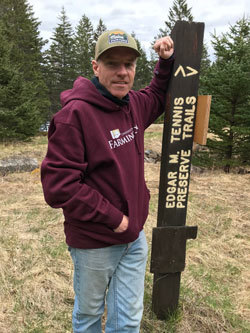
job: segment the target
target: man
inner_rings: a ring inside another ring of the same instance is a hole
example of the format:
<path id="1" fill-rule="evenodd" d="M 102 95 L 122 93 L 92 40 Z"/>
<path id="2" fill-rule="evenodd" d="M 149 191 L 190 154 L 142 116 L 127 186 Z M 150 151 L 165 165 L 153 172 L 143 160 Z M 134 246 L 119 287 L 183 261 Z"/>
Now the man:
<path id="1" fill-rule="evenodd" d="M 124 31 L 118 29 L 104 32 L 99 38 L 96 45 L 95 59 L 91 62 L 95 76 L 92 82 L 80 76 L 75 82 L 73 89 L 63 92 L 61 96 L 63 108 L 52 119 L 48 135 L 49 139 L 48 151 L 41 168 L 41 175 L 45 198 L 48 204 L 55 208 L 62 208 L 65 217 L 64 228 L 69 249 L 74 265 L 74 282 L 75 300 L 73 312 L 73 333 L 101 333 L 101 320 L 104 310 L 105 300 L 107 303 L 107 311 L 106 332 L 139 332 L 143 309 L 144 280 L 147 255 L 147 245 L 143 227 L 148 214 L 149 199 L 150 195 L 145 183 L 144 174 L 144 151 L 143 132 L 164 110 L 164 101 L 173 63 L 173 42 L 169 36 L 158 40 L 154 47 L 160 58 L 154 72 L 154 78 L 148 87 L 137 92 L 131 90 L 134 81 L 136 66 L 136 58 L 140 55 L 134 38 Z"/>

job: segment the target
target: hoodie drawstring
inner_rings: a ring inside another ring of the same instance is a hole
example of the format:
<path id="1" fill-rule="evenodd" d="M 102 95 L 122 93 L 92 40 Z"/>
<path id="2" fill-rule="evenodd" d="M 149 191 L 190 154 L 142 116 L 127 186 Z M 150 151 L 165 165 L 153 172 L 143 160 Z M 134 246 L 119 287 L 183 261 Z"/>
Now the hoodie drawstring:
<path id="1" fill-rule="evenodd" d="M 135 139 L 135 143 L 137 150 L 138 154 L 141 155 L 141 151 L 139 142 L 138 141 L 138 136 L 135 132 L 135 128 L 137 128 L 139 130 L 138 126 L 135 122 L 133 111 L 132 113 L 130 109 L 129 112 L 131 116 L 133 130 Z"/>

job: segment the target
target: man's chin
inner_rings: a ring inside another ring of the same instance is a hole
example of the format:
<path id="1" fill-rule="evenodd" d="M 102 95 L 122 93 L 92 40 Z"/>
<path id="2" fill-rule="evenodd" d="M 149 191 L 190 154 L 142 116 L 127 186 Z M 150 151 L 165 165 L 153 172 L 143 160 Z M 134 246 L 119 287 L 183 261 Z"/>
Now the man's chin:
<path id="1" fill-rule="evenodd" d="M 113 96 L 118 98 L 121 99 L 126 96 L 128 92 L 126 89 L 126 91 L 124 90 L 125 91 L 118 90 L 120 91 L 115 90 L 112 92 L 111 93 Z"/>

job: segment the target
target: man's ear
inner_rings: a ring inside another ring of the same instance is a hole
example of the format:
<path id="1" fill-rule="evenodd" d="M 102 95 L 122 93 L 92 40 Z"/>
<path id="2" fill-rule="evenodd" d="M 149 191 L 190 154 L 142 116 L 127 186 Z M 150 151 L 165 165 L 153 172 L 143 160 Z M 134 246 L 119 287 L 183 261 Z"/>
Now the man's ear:
<path id="1" fill-rule="evenodd" d="M 98 77 L 99 71 L 99 65 L 97 61 L 96 60 L 92 60 L 92 66 L 94 74 L 94 75 Z"/>

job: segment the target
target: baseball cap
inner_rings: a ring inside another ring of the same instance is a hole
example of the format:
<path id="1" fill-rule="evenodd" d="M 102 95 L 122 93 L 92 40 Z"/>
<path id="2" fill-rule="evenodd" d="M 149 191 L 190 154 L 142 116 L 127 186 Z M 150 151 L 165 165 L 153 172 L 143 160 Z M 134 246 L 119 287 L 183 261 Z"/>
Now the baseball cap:
<path id="1" fill-rule="evenodd" d="M 106 31 L 100 35 L 97 41 L 95 49 L 95 61 L 96 59 L 97 61 L 101 54 L 102 54 L 109 49 L 116 47 L 126 47 L 134 50 L 137 56 L 141 55 L 139 51 L 138 50 L 137 44 L 135 40 L 131 35 L 120 29 L 113 29 L 115 30 L 110 30 Z"/>

